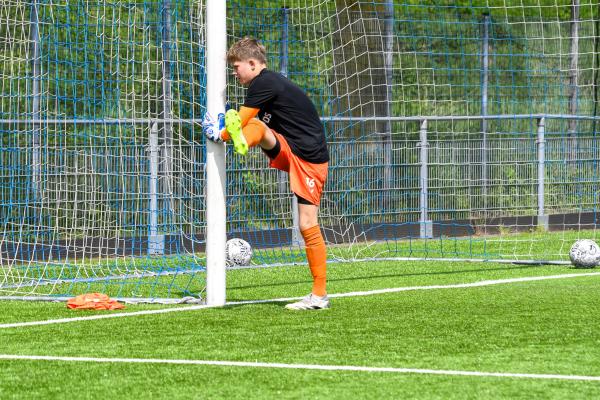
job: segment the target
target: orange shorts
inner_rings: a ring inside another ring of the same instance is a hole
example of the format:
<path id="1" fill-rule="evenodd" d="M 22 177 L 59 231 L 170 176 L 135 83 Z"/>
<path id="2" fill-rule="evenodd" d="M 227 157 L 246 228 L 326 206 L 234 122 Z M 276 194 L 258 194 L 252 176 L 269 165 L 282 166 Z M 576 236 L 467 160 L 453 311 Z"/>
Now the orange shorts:
<path id="1" fill-rule="evenodd" d="M 290 184 L 292 192 L 315 205 L 319 205 L 323 189 L 328 173 L 328 163 L 314 164 L 304 160 L 293 154 L 287 141 L 282 135 L 272 130 L 280 144 L 281 148 L 279 153 L 275 158 L 271 160 L 269 166 L 289 173 L 290 180 Z"/>

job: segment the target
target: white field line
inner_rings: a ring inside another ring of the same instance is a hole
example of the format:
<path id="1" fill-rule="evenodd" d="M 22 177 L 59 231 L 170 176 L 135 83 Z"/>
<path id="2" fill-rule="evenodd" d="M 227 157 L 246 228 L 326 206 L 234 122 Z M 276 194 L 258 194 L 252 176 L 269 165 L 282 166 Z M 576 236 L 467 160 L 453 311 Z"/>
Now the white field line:
<path id="1" fill-rule="evenodd" d="M 209 366 L 234 367 L 289 369 L 332 371 L 342 371 L 380 373 L 418 374 L 487 377 L 541 379 L 552 380 L 593 381 L 600 381 L 600 376 L 563 375 L 559 374 L 544 374 L 472 371 L 403 368 L 387 367 L 376 367 L 341 365 L 295 364 L 255 362 L 209 360 L 161 359 L 117 358 L 75 357 L 53 356 L 19 355 L 6 355 L 0 355 L 0 360 L 33 361 L 83 362 L 98 363 L 119 363 L 142 364 L 198 365 Z"/>
<path id="2" fill-rule="evenodd" d="M 548 276 L 528 277 L 481 281 L 477 282 L 445 285 L 417 286 L 381 289 L 377 290 L 342 293 L 327 295 L 331 298 L 353 297 L 421 290 L 453 289 L 462 288 L 480 287 L 503 284 L 570 278 L 589 276 L 600 276 L 600 272 L 595 272 L 591 273 L 583 273 L 552 275 Z M 217 307 L 206 305 L 189 306 L 131 312 L 125 312 L 79 317 L 23 322 L 0 324 L 0 329 L 33 326 L 57 324 L 102 319 L 147 315 L 198 310 Z M 257 304 L 280 302 L 288 302 L 301 299 L 303 297 L 292 297 L 288 298 L 280 298 L 260 300 L 252 300 L 226 303 L 225 307 L 234 305 Z"/>

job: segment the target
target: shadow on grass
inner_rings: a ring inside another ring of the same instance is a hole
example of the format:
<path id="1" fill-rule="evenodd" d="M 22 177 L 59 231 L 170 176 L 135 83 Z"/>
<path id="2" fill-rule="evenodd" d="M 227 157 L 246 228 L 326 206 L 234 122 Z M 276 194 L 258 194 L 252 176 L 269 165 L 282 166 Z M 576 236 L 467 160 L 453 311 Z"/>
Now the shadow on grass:
<path id="1" fill-rule="evenodd" d="M 266 301 L 258 303 L 233 304 L 229 304 L 229 302 L 247 301 L 249 299 L 237 298 L 228 299 L 228 303 L 223 307 L 230 309 L 234 309 L 246 307 L 251 306 L 260 306 L 261 308 L 276 309 L 283 309 L 287 303 L 288 304 L 293 301 Z"/>

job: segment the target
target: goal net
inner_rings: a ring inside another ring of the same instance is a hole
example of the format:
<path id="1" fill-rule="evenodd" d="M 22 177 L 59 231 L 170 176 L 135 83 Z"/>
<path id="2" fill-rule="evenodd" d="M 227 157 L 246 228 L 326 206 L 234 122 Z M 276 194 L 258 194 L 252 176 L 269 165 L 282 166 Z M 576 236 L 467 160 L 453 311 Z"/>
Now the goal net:
<path id="1" fill-rule="evenodd" d="M 512 262 L 568 262 L 568 249 L 578 237 L 597 239 L 600 170 L 598 133 L 599 3 L 594 1 L 576 2 L 554 0 L 545 2 L 473 1 L 462 7 L 453 2 L 366 1 L 300 2 L 283 9 L 278 1 L 233 2 L 229 14 L 231 41 L 246 35 L 260 37 L 270 54 L 270 68 L 281 71 L 306 90 L 322 114 L 332 158 L 326 190 L 321 206 L 321 222 L 331 260 L 416 259 L 489 260 Z M 290 229 L 292 197 L 284 180 L 276 171 L 268 170 L 263 155 L 256 152 L 248 158 L 232 160 L 242 174 L 230 194 L 232 207 L 229 221 L 233 231 L 246 236 L 256 245 L 282 243 L 282 253 L 266 251 L 254 260 L 258 263 L 293 262 L 304 257 L 301 243 L 289 250 L 286 243 L 300 243 L 294 228 Z M 244 90 L 230 87 L 229 98 L 242 105 Z"/>
<path id="2" fill-rule="evenodd" d="M 201 130 L 187 120 L 202 119 L 205 104 L 204 13 L 202 1 L 61 1 L 57 2 L 6 0 L 0 9 L 0 120 L 0 225 L 0 294 L 64 297 L 87 292 L 103 292 L 115 297 L 137 299 L 179 299 L 202 294 L 205 286 L 203 239 L 205 235 L 204 211 L 204 148 Z"/>
<path id="3" fill-rule="evenodd" d="M 285 74 L 309 94 L 323 119 L 331 156 L 329 176 L 319 214 L 330 261 L 393 259 L 494 260 L 512 262 L 567 262 L 569 245 L 578 238 L 597 239 L 600 169 L 599 129 L 600 5 L 596 0 L 568 1 L 472 1 L 464 7 L 453 2 L 375 1 L 227 1 L 228 44 L 246 35 L 259 37 L 268 50 L 268 68 Z M 205 144 L 199 125 L 206 107 L 205 0 L 87 1 L 4 0 L 0 16 L 0 297 L 60 298 L 97 290 L 115 297 L 148 301 L 180 301 L 187 298 L 202 299 L 206 285 Z M 304 263 L 304 249 L 295 221 L 294 202 L 286 176 L 268 167 L 266 157 L 256 148 L 244 158 L 227 151 L 227 235 L 246 239 L 254 248 L 253 267 Z M 234 108 L 242 104 L 246 90 L 230 79 L 226 96 Z"/>

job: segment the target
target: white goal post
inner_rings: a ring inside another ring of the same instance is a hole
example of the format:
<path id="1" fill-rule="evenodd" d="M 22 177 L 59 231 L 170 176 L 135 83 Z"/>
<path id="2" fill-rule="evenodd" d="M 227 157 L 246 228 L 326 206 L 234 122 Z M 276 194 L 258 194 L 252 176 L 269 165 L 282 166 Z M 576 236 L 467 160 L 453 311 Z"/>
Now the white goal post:
<path id="1" fill-rule="evenodd" d="M 207 272 L 206 285 L 206 301 L 208 305 L 216 306 L 225 304 L 226 296 L 225 248 L 226 242 L 226 193 L 225 148 L 224 143 L 213 143 L 207 140 L 206 177 L 206 220 L 207 224 L 206 235 L 206 266 Z M 216 118 L 219 113 L 223 113 L 225 107 L 226 75 L 227 71 L 226 64 L 227 38 L 226 1 L 207 1 L 206 8 L 206 46 L 207 56 L 206 60 L 207 80 L 207 112 Z"/>

